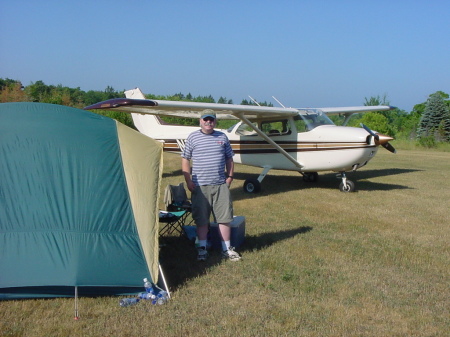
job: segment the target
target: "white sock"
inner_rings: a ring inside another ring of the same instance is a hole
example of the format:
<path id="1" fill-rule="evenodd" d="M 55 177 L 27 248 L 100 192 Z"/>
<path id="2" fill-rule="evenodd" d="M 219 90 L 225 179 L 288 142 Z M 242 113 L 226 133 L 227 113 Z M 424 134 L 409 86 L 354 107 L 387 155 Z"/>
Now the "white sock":
<path id="1" fill-rule="evenodd" d="M 206 248 L 207 244 L 207 240 L 199 240 L 198 243 L 198 247 L 202 247 Z"/>
<path id="2" fill-rule="evenodd" d="M 230 245 L 230 241 L 221 241 L 223 251 L 227 251 L 229 248 L 231 244 Z"/>

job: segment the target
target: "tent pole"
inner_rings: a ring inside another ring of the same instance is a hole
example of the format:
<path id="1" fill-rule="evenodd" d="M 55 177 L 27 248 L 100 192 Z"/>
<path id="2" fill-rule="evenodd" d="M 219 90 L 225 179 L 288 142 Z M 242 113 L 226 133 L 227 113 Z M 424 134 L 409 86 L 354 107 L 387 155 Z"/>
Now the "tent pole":
<path id="1" fill-rule="evenodd" d="M 160 275 L 162 279 L 164 286 L 169 298 L 171 297 L 170 292 L 165 279 L 161 265 L 162 264 L 158 264 Z"/>
<path id="2" fill-rule="evenodd" d="M 74 319 L 77 320 L 79 319 L 78 306 L 78 288 L 79 287 L 75 286 L 75 315 Z"/>

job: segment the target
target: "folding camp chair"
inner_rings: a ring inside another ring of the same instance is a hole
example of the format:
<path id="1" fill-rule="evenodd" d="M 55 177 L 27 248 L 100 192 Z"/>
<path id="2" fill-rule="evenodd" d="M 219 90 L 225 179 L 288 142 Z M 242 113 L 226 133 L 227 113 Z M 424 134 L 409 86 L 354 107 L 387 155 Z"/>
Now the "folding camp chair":
<path id="1" fill-rule="evenodd" d="M 169 235 L 175 232 L 181 235 L 184 233 L 183 228 L 184 222 L 187 215 L 187 210 L 182 210 L 184 211 L 172 212 L 160 211 L 159 216 L 159 222 L 165 224 L 160 231 L 159 235 Z"/>
<path id="2" fill-rule="evenodd" d="M 186 224 L 185 223 L 186 219 L 191 212 L 191 204 L 187 197 L 186 191 L 182 182 L 178 185 L 167 185 L 165 192 L 164 200 L 166 211 L 160 211 L 160 222 L 165 224 L 160 231 L 160 235 L 171 234 L 174 232 L 176 232 L 183 236 L 184 232 L 183 228 Z"/>

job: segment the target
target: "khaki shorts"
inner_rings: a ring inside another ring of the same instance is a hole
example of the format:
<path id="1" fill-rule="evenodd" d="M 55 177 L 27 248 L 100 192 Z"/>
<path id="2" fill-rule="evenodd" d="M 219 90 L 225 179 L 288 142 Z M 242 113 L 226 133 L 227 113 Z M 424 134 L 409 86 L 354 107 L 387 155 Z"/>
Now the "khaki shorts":
<path id="1" fill-rule="evenodd" d="M 225 224 L 230 223 L 233 219 L 233 207 L 229 188 L 226 183 L 221 185 L 215 185 L 197 186 L 193 192 L 191 197 L 192 205 L 192 215 L 197 226 L 202 226 L 209 225 L 211 213 L 213 214 L 215 221 L 220 224 Z"/>

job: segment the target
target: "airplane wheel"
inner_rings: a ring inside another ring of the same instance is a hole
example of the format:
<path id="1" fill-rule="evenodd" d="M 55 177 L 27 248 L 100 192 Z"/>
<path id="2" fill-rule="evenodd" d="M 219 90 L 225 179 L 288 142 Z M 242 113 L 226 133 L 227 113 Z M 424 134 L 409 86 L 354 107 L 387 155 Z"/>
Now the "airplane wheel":
<path id="1" fill-rule="evenodd" d="M 316 182 L 318 179 L 318 173 L 316 172 L 305 172 L 303 175 L 303 180 L 306 182 Z"/>
<path id="2" fill-rule="evenodd" d="M 355 185 L 352 181 L 348 180 L 346 181 L 347 185 L 345 187 L 342 181 L 339 187 L 339 188 L 341 192 L 353 192 L 355 189 Z"/>
<path id="3" fill-rule="evenodd" d="M 261 186 L 260 182 L 256 179 L 247 179 L 244 183 L 243 187 L 245 192 L 248 193 L 256 193 L 260 192 L 261 188 Z"/>

